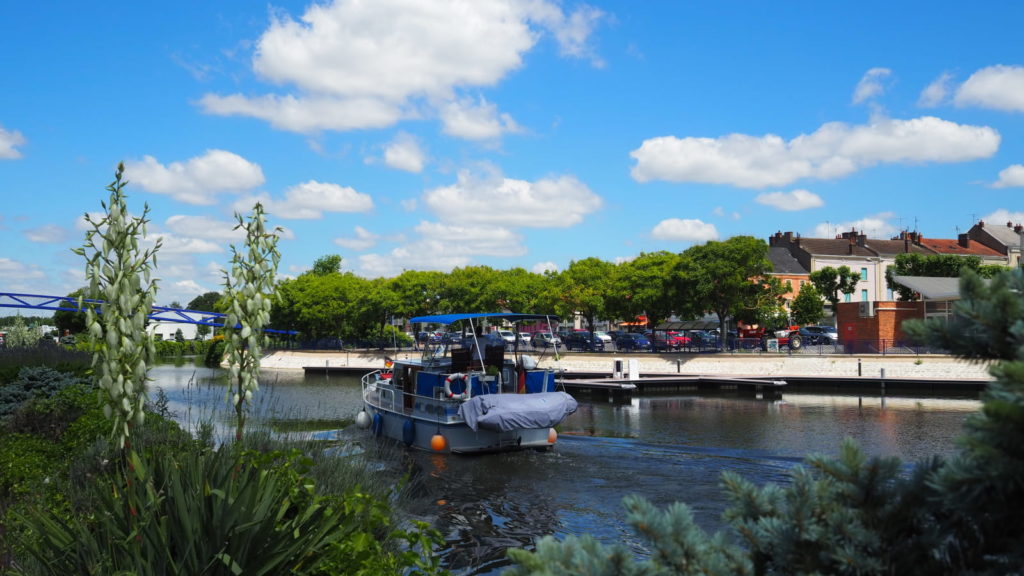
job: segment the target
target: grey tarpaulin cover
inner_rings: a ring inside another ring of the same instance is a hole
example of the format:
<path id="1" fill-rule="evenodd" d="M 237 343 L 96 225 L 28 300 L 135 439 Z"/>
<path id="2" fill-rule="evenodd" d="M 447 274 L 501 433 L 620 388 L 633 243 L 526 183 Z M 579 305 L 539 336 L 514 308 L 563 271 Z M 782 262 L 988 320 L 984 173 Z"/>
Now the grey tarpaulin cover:
<path id="1" fill-rule="evenodd" d="M 486 394 L 473 397 L 461 405 L 459 411 L 470 428 L 475 431 L 480 428 L 497 431 L 509 431 L 521 429 L 553 427 L 577 410 L 577 401 L 564 391 L 527 394 Z"/>

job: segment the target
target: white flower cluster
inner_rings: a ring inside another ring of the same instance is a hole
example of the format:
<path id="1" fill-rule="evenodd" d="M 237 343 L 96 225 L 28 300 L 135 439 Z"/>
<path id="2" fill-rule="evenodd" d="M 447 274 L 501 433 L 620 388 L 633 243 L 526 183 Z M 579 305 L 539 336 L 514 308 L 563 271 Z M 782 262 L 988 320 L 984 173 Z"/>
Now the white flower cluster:
<path id="1" fill-rule="evenodd" d="M 275 284 L 275 276 L 280 257 L 276 247 L 278 238 L 277 232 L 266 233 L 263 207 L 257 203 L 248 221 L 237 215 L 239 223 L 236 228 L 243 228 L 247 233 L 246 243 L 247 249 L 244 256 L 232 247 L 232 272 L 225 275 L 225 294 L 230 306 L 225 324 L 226 340 L 225 351 L 228 357 L 230 377 L 237 385 L 230 399 L 241 419 L 244 407 L 258 389 L 258 381 L 264 336 L 263 330 L 269 323 Z"/>
<path id="2" fill-rule="evenodd" d="M 86 310 L 86 327 L 94 342 L 93 369 L 97 384 L 102 391 L 104 416 L 113 421 L 113 435 L 121 448 L 129 436 L 131 425 L 143 423 L 148 368 L 153 362 L 155 352 L 152 340 L 147 336 L 145 327 L 157 290 L 156 281 L 151 279 L 151 268 L 156 262 L 155 254 L 162 243 L 158 240 L 153 248 L 140 252 L 138 239 L 145 236 L 147 207 L 138 219 L 129 216 L 123 192 L 123 166 L 119 166 L 115 182 L 106 188 L 111 192 L 106 216 L 96 222 L 86 213 L 86 220 L 94 228 L 86 233 L 86 244 L 74 252 L 87 258 L 86 271 L 90 298 L 103 300 L 102 304 L 89 304 L 80 296 L 78 305 Z"/>

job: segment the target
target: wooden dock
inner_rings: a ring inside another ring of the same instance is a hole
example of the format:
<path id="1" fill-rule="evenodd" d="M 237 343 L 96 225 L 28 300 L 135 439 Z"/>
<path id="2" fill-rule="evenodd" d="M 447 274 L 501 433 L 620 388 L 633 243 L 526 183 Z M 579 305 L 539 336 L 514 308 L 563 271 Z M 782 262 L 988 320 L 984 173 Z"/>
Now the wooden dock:
<path id="1" fill-rule="evenodd" d="M 719 390 L 733 390 L 742 395 L 772 399 L 779 398 L 782 390 L 788 383 L 784 380 L 702 375 L 653 375 L 634 379 L 624 378 L 577 378 L 563 377 L 559 379 L 559 385 L 564 387 L 569 393 L 593 396 L 602 396 L 613 402 L 629 402 L 634 395 L 671 392 Z"/>

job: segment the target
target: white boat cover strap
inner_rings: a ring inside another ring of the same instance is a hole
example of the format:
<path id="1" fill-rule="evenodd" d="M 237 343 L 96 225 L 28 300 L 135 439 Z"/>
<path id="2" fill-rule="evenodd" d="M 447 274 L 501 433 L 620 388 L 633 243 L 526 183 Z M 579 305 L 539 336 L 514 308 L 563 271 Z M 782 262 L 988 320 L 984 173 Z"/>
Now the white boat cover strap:
<path id="1" fill-rule="evenodd" d="M 461 405 L 459 411 L 467 424 L 474 432 L 480 429 L 508 432 L 514 430 L 553 427 L 577 410 L 577 401 L 566 392 L 545 392 L 526 394 L 486 394 L 473 397 Z"/>

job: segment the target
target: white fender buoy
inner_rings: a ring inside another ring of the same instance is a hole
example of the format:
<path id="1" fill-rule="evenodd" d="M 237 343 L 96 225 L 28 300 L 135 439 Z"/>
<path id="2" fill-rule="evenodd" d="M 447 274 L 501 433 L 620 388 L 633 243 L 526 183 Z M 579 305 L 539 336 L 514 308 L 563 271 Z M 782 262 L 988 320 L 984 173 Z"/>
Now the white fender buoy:
<path id="1" fill-rule="evenodd" d="M 370 427 L 372 421 L 370 416 L 364 409 L 357 414 L 355 421 L 358 427 L 362 429 L 366 429 Z"/>

